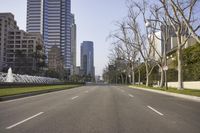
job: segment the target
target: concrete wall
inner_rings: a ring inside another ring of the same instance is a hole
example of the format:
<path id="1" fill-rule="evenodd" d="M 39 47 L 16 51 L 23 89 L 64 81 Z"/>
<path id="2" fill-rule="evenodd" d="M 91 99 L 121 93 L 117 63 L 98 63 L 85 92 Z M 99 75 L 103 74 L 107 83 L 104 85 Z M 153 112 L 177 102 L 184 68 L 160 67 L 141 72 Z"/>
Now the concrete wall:
<path id="1" fill-rule="evenodd" d="M 189 82 L 183 82 L 184 89 L 185 88 L 190 89 L 196 89 L 200 90 L 200 81 L 193 81 Z M 168 86 L 171 87 L 177 87 L 178 86 L 178 82 L 168 82 Z"/>

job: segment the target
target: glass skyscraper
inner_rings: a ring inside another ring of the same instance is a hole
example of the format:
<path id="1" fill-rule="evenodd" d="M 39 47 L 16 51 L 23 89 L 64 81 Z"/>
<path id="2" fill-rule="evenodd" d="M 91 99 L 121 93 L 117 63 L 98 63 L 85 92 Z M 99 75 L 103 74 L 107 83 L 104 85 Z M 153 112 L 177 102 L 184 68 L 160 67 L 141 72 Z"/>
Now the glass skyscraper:
<path id="1" fill-rule="evenodd" d="M 45 45 L 45 51 L 47 56 L 49 51 L 50 51 L 51 47 L 55 45 L 59 47 L 61 52 L 61 54 L 63 57 L 63 63 L 65 68 L 67 69 L 71 69 L 72 65 L 71 52 L 71 0 L 27 0 L 27 32 L 40 32 L 43 36 L 44 43 Z"/>
<path id="2" fill-rule="evenodd" d="M 84 75 L 91 75 L 94 79 L 95 74 L 94 69 L 94 53 L 93 42 L 91 41 L 83 41 L 83 43 L 81 43 L 81 70 L 82 70 Z"/>

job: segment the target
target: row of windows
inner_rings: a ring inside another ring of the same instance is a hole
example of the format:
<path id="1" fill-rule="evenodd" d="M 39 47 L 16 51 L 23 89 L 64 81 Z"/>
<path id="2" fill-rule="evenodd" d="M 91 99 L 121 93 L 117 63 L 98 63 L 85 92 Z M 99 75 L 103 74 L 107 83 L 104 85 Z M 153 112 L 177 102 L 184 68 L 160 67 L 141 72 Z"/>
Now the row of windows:
<path id="1" fill-rule="evenodd" d="M 37 7 L 33 8 L 29 8 L 27 12 L 28 14 L 32 12 L 36 12 L 40 13 L 41 12 L 41 8 Z"/>

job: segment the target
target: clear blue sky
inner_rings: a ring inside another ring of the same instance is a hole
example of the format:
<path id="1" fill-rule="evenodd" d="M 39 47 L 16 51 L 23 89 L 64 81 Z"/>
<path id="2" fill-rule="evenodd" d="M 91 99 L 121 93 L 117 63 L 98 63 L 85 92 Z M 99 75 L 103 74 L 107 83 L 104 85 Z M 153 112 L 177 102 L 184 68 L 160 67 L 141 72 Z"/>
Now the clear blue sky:
<path id="1" fill-rule="evenodd" d="M 88 41 L 86 40 L 93 41 L 94 43 L 94 60 L 95 64 L 96 74 L 101 75 L 103 69 L 107 63 L 108 59 L 107 57 L 109 53 L 109 50 L 111 47 L 109 43 L 106 39 L 110 32 L 114 30 L 117 27 L 114 27 L 114 23 L 118 20 L 122 19 L 126 16 L 127 12 L 126 4 L 126 0 L 71 0 L 72 4 L 72 11 L 75 15 L 76 22 L 77 26 L 77 63 L 79 66 L 80 62 L 80 43 L 83 41 Z M 17 21 L 18 26 L 22 29 L 26 30 L 26 6 L 27 0 L 0 0 L 1 4 L 0 5 L 0 12 L 10 12 L 14 14 Z"/>

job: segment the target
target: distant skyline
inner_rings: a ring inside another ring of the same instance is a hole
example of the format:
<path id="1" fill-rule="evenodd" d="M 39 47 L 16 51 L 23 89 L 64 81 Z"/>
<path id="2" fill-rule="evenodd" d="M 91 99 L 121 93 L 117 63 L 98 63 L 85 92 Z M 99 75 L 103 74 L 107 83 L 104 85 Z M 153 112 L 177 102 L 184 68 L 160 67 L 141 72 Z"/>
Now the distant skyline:
<path id="1" fill-rule="evenodd" d="M 75 19 L 77 26 L 77 65 L 80 65 L 80 48 L 81 42 L 86 41 L 93 41 L 94 43 L 94 61 L 95 71 L 96 75 L 101 75 L 102 73 L 103 68 L 104 68 L 108 61 L 109 50 L 111 47 L 109 43 L 106 39 L 111 31 L 115 30 L 116 28 L 114 25 L 116 21 L 123 19 L 126 16 L 127 12 L 126 4 L 126 0 L 83 0 L 71 0 L 72 4 L 72 11 L 75 15 Z M 0 8 L 0 12 L 10 12 L 14 14 L 18 25 L 20 29 L 26 30 L 26 12 L 27 0 L 1 0 Z"/>

